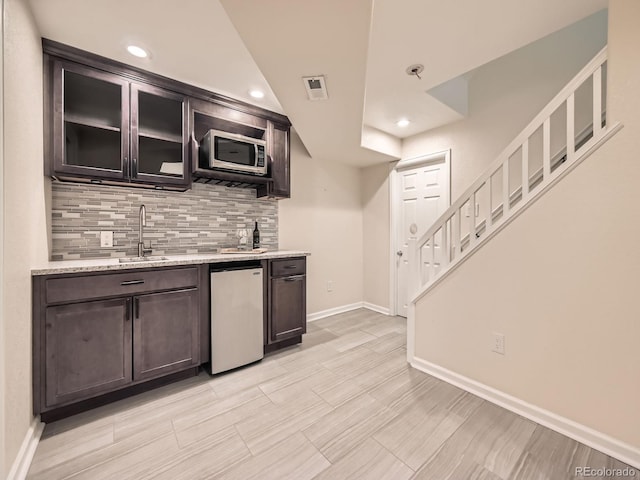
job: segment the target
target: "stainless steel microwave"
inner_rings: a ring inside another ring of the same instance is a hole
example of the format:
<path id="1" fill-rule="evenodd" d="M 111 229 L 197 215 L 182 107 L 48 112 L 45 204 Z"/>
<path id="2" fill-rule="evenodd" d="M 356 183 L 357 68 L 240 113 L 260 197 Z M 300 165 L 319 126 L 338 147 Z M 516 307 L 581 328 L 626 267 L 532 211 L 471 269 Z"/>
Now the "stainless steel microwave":
<path id="1" fill-rule="evenodd" d="M 209 130 L 205 135 L 200 146 L 202 157 L 207 164 L 207 168 L 258 175 L 267 175 L 266 142 L 263 140 L 217 130 Z"/>

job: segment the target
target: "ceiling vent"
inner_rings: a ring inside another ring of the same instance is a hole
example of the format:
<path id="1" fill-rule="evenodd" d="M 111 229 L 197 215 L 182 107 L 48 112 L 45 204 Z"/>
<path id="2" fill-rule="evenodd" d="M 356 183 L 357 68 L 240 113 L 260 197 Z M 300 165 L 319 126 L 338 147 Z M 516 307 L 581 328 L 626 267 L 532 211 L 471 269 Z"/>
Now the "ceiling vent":
<path id="1" fill-rule="evenodd" d="M 312 101 L 323 100 L 328 100 L 328 92 L 327 94 L 325 79 L 323 75 L 319 76 L 303 77 L 303 82 L 307 91 L 308 99 Z"/>

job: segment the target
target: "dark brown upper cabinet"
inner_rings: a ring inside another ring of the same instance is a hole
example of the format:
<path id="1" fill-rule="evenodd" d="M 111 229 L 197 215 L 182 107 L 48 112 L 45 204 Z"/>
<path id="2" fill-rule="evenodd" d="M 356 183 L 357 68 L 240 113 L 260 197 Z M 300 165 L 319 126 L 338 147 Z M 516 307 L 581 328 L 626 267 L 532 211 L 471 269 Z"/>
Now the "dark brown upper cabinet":
<path id="1" fill-rule="evenodd" d="M 192 181 L 256 189 L 257 197 L 286 198 L 290 197 L 290 122 L 286 116 L 103 57 L 43 38 L 45 98 L 45 173 L 61 180 L 186 190 Z M 268 176 L 260 176 L 211 170 L 200 165 L 198 144 L 209 128 L 266 140 L 269 171 Z"/>
<path id="2" fill-rule="evenodd" d="M 267 133 L 267 147 L 269 162 L 269 171 L 271 182 L 267 184 L 259 186 L 257 190 L 257 196 L 262 197 L 266 196 L 272 198 L 290 198 L 290 126 L 269 122 Z"/>
<path id="3" fill-rule="evenodd" d="M 192 139 L 194 166 L 193 173 L 195 178 L 208 182 L 222 183 L 226 185 L 253 188 L 257 190 L 257 197 L 284 198 L 290 198 L 290 173 L 289 138 L 290 124 L 279 123 L 254 115 L 244 113 L 229 107 L 192 99 L 190 103 L 190 120 L 192 127 Z M 267 141 L 268 175 L 263 177 L 254 175 L 211 170 L 206 167 L 207 160 L 199 155 L 198 147 L 203 137 L 211 129 L 219 130 Z"/>
<path id="4" fill-rule="evenodd" d="M 86 179 L 96 182 L 108 181 L 180 188 L 187 188 L 190 182 L 188 163 L 188 137 L 186 120 L 187 100 L 185 96 L 153 86 L 131 82 L 121 76 L 63 60 L 54 60 L 52 64 L 52 85 L 53 167 L 50 174 L 64 179 Z"/>
<path id="5" fill-rule="evenodd" d="M 130 179 L 135 182 L 182 185 L 187 186 L 190 182 L 190 170 L 188 166 L 188 129 L 186 124 L 187 112 L 187 102 L 184 96 L 155 87 L 141 84 L 131 84 L 131 164 Z"/>
<path id="6" fill-rule="evenodd" d="M 128 81 L 109 74 L 66 62 L 56 61 L 53 65 L 53 149 L 54 173 L 74 175 L 93 175 L 98 178 L 113 179 L 122 179 L 128 166 L 129 144 L 129 132 Z"/>

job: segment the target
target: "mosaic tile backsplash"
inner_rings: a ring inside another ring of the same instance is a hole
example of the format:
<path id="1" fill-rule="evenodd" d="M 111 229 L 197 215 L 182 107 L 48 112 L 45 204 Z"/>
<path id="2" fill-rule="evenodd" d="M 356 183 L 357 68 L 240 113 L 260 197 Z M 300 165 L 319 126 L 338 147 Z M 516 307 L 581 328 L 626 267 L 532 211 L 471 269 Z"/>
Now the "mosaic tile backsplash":
<path id="1" fill-rule="evenodd" d="M 256 198 L 255 190 L 194 183 L 191 190 L 184 192 L 172 192 L 109 186 L 62 183 L 54 182 L 52 186 L 52 260 L 62 260 L 132 256 L 137 255 L 139 207 L 144 203 L 147 213 L 147 224 L 144 235 L 145 245 L 151 243 L 152 255 L 164 255 L 214 253 L 220 248 L 237 246 L 236 229 L 249 228 L 253 231 L 254 221 L 258 220 L 261 237 L 261 246 L 274 251 L 278 246 L 278 208 L 276 200 Z M 100 231 L 114 231 L 114 248 L 100 248 Z"/>

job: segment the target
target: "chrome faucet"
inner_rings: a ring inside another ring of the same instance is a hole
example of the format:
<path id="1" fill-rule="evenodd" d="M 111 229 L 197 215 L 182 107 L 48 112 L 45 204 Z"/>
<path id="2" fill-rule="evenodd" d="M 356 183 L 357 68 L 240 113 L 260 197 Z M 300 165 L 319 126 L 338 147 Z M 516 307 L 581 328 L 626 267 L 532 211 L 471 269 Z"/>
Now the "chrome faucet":
<path id="1" fill-rule="evenodd" d="M 144 228 L 146 225 L 146 208 L 144 204 L 141 204 L 139 211 L 139 232 L 138 253 L 138 257 L 144 257 L 148 253 L 152 252 L 152 248 L 145 248 L 144 241 Z"/>

